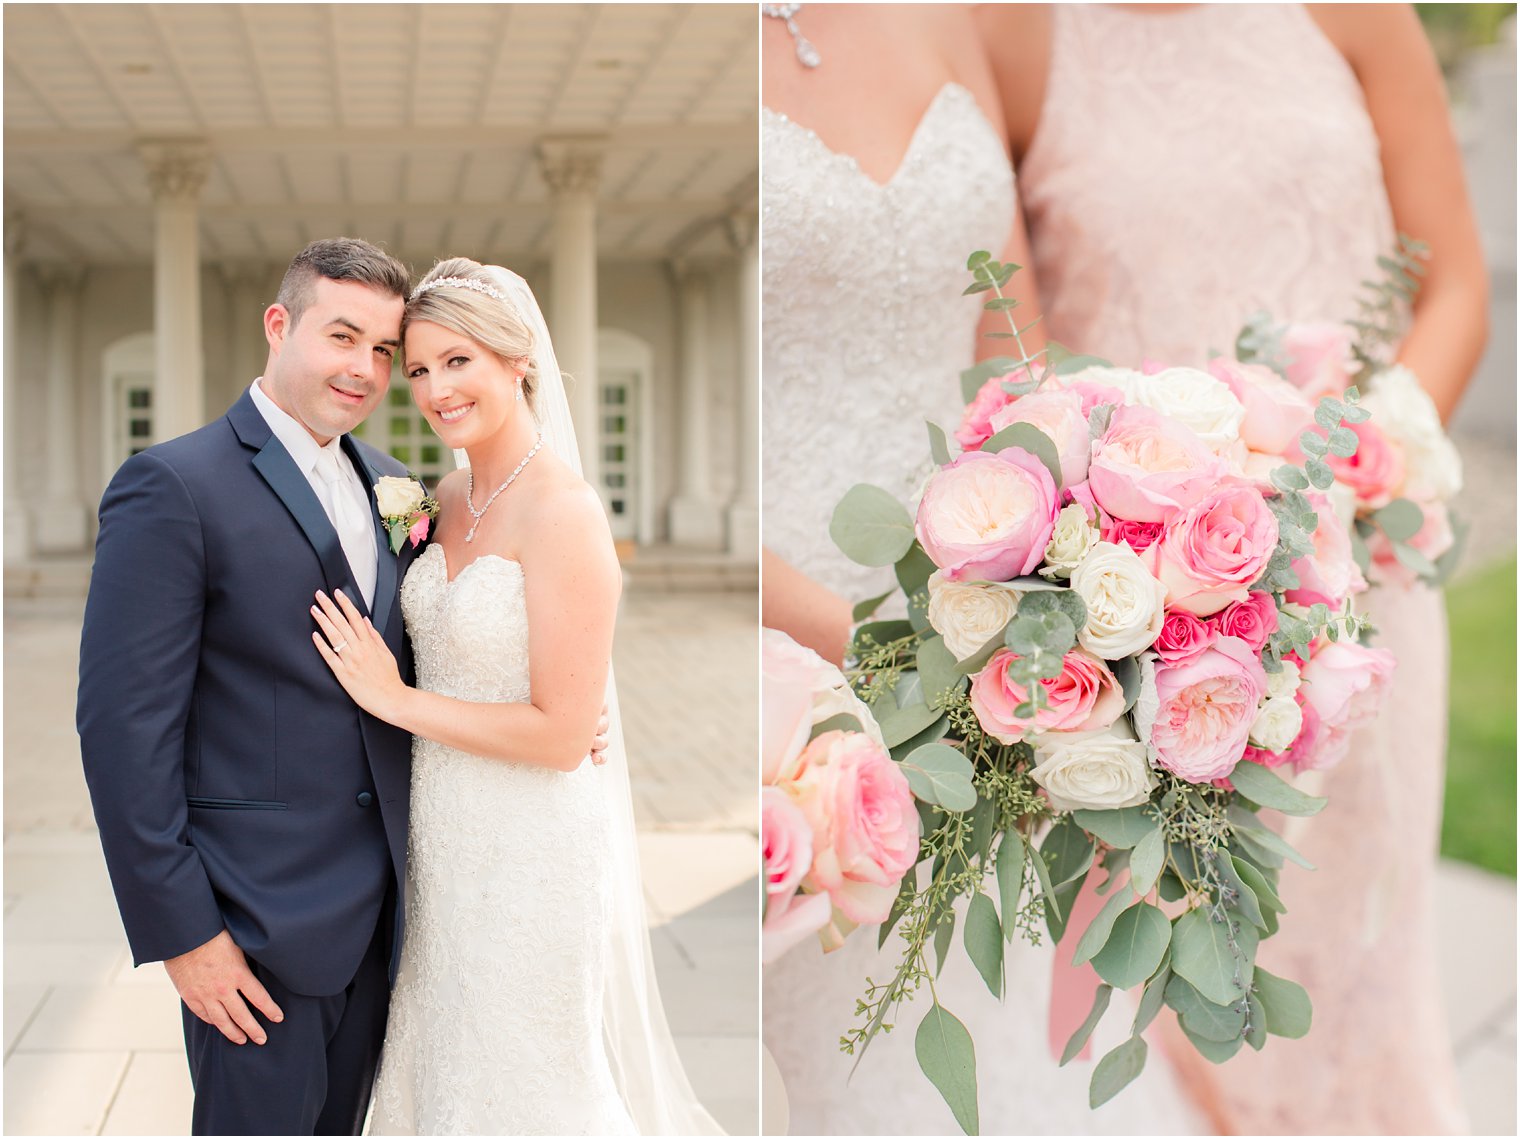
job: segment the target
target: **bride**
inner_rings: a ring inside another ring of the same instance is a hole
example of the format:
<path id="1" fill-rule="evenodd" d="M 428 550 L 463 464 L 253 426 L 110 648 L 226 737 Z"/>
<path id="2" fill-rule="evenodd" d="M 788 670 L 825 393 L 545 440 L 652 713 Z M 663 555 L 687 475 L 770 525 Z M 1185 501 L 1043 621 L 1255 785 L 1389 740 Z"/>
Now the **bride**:
<path id="1" fill-rule="evenodd" d="M 357 705 L 414 734 L 405 937 L 370 1123 L 375 1134 L 687 1134 L 719 1131 L 693 1094 L 674 1050 L 656 988 L 643 910 L 629 790 L 609 663 L 621 576 L 597 492 L 583 480 L 561 374 L 536 300 L 521 276 L 457 257 L 435 265 L 408 301 L 403 324 L 404 367 L 416 404 L 445 444 L 468 455 L 469 467 L 442 478 L 436 491 L 440 509 L 431 543 L 408 572 L 399 595 L 416 662 L 417 688 L 406 686 L 387 647 L 347 598 L 318 595 L 316 647 Z M 604 697 L 611 723 L 606 767 L 583 762 Z"/>

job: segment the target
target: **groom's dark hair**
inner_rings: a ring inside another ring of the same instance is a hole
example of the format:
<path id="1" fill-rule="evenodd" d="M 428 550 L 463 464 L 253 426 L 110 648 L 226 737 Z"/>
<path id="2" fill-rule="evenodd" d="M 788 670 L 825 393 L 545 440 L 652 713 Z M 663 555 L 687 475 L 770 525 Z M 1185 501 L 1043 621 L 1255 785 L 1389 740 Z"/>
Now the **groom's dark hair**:
<path id="1" fill-rule="evenodd" d="M 408 269 L 394 257 L 362 239 L 340 237 L 313 241 L 295 256 L 283 277 L 276 299 L 289 313 L 292 327 L 298 322 L 304 310 L 312 302 L 315 282 L 318 278 L 361 283 L 388 294 L 405 298 L 408 292 L 410 275 Z"/>

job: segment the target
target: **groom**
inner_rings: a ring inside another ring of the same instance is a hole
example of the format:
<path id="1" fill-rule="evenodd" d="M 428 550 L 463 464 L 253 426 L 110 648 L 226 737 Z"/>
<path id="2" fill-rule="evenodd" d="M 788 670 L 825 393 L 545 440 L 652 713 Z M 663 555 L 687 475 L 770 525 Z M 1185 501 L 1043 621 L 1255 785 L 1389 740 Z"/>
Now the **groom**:
<path id="1" fill-rule="evenodd" d="M 86 774 L 112 883 L 136 964 L 161 960 L 180 995 L 195 1098 L 195 1134 L 359 1134 L 375 1074 L 401 941 L 411 738 L 354 706 L 312 644 L 314 594 L 343 591 L 371 621 L 411 676 L 397 587 L 418 551 L 408 544 L 392 555 L 374 503 L 377 478 L 407 473 L 399 462 L 348 435 L 385 397 L 400 336 L 409 273 L 396 259 L 363 241 L 341 238 L 314 242 L 295 257 L 263 322 L 269 349 L 265 370 L 223 418 L 130 458 L 115 475 L 102 500 L 96 556 L 83 627 L 77 719 Z"/>

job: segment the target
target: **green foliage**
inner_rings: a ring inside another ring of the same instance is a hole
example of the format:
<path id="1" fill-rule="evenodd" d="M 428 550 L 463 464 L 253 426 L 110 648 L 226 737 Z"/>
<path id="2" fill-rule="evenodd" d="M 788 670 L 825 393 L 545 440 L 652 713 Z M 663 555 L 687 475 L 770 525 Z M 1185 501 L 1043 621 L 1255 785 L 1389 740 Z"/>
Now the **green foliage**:
<path id="1" fill-rule="evenodd" d="M 913 521 L 901 503 L 886 490 L 867 484 L 858 484 L 849 490 L 835 509 L 830 526 L 830 536 L 839 548 L 852 560 L 868 567 L 892 565 L 906 554 L 914 541 Z"/>
<path id="2" fill-rule="evenodd" d="M 1087 1016 L 1066 1044 L 1060 1059 L 1060 1066 L 1064 1066 L 1077 1056 L 1085 1046 L 1092 1032 L 1108 1007 L 1113 991 L 1112 985 L 1100 984 L 1096 990 L 1093 1004 Z"/>
<path id="3" fill-rule="evenodd" d="M 969 1033 L 961 1022 L 936 1002 L 920 1024 L 915 1039 L 915 1053 L 921 1069 L 943 1096 L 963 1131 L 969 1135 L 979 1134 L 974 1044 Z"/>
<path id="4" fill-rule="evenodd" d="M 906 776 L 912 793 L 922 801 L 953 811 L 967 811 L 976 805 L 976 793 L 971 781 L 972 765 L 960 751 L 944 743 L 931 743 L 917 749 L 899 763 L 900 768 Z"/>
<path id="5" fill-rule="evenodd" d="M 1426 270 L 1424 262 L 1429 258 L 1428 246 L 1400 232 L 1395 247 L 1389 254 L 1378 257 L 1377 264 L 1382 273 L 1379 278 L 1362 280 L 1363 295 L 1358 298 L 1359 317 L 1348 322 L 1358 334 L 1354 350 L 1366 376 L 1386 366 L 1409 324 L 1411 307 Z"/>
<path id="6" fill-rule="evenodd" d="M 1142 1037 L 1132 1036 L 1104 1056 L 1095 1067 L 1089 1090 L 1089 1105 L 1094 1109 L 1107 1102 L 1137 1077 L 1143 1069 L 1147 1058 L 1147 1046 Z"/>

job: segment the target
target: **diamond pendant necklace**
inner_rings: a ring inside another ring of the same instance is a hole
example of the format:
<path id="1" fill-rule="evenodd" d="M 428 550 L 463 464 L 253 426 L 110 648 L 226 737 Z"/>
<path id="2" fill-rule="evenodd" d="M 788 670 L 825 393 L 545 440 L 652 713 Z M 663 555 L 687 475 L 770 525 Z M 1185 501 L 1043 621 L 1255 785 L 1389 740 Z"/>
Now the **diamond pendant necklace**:
<path id="1" fill-rule="evenodd" d="M 794 18 L 801 7 L 802 3 L 766 3 L 761 5 L 761 10 L 764 16 L 784 21 L 785 25 L 795 42 L 797 58 L 802 65 L 808 68 L 817 68 L 821 62 L 821 58 L 815 46 L 800 33 Z"/>
<path id="2" fill-rule="evenodd" d="M 471 542 L 482 518 L 494 502 L 517 478 L 540 449 L 543 443 L 543 435 L 540 430 L 533 446 L 517 465 L 507 479 L 494 490 L 482 507 L 477 510 L 473 504 L 473 467 L 467 473 L 467 506 L 474 520 L 465 537 L 466 544 Z"/>

